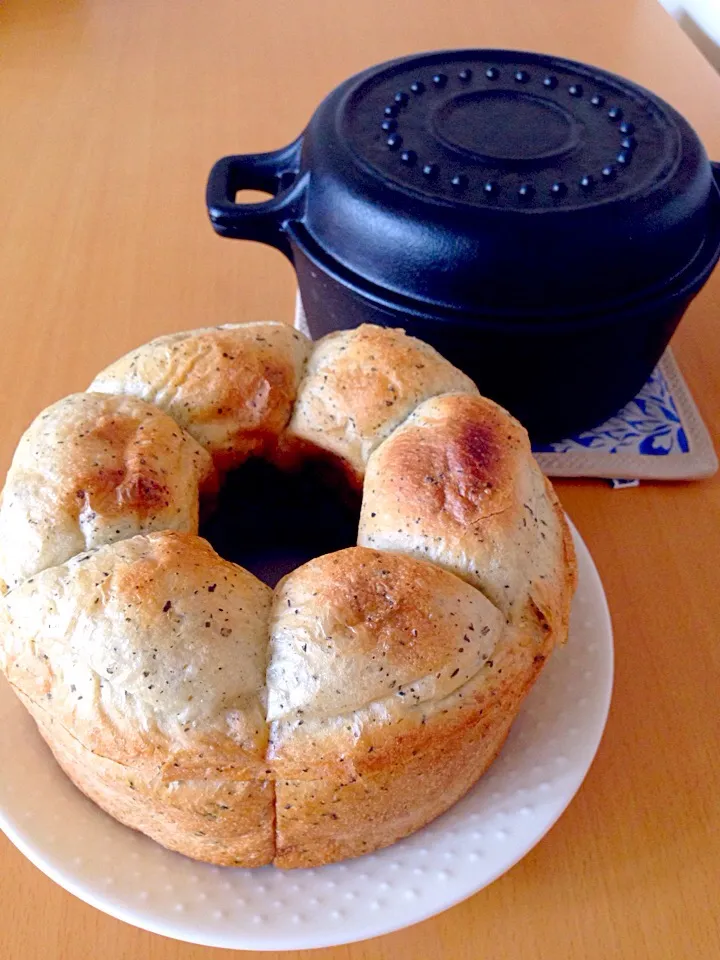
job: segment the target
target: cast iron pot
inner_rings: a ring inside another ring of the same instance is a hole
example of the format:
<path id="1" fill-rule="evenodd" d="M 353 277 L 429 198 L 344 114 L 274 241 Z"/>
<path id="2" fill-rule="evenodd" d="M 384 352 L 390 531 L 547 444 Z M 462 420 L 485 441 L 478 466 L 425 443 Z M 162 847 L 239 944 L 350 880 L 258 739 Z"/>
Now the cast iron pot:
<path id="1" fill-rule="evenodd" d="M 320 104 L 301 138 L 277 152 L 221 158 L 209 175 L 207 205 L 213 227 L 220 235 L 263 242 L 278 248 L 292 260 L 312 337 L 367 322 L 400 327 L 432 344 L 475 379 L 481 391 L 504 405 L 526 425 L 535 441 L 556 440 L 601 422 L 636 395 L 658 361 L 688 305 L 705 282 L 720 254 L 720 167 L 710 164 L 699 138 L 680 114 L 653 94 L 617 76 L 580 63 L 537 54 L 492 49 L 428 53 L 379 65 L 345 81 Z M 235 203 L 241 189 L 263 189 L 274 196 L 262 204 Z"/>

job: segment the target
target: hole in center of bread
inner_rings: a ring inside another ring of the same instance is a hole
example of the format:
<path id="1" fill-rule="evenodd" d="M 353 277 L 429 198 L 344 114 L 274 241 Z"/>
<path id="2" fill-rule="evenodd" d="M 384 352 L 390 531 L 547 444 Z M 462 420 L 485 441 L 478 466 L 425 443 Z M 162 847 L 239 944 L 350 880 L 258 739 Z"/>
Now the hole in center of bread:
<path id="1" fill-rule="evenodd" d="M 312 559 L 357 544 L 360 498 L 337 480 L 321 476 L 319 466 L 311 463 L 296 472 L 285 472 L 262 460 L 251 460 L 225 477 L 214 509 L 201 524 L 199 532 L 223 558 L 243 566 L 271 587 L 292 570 Z"/>

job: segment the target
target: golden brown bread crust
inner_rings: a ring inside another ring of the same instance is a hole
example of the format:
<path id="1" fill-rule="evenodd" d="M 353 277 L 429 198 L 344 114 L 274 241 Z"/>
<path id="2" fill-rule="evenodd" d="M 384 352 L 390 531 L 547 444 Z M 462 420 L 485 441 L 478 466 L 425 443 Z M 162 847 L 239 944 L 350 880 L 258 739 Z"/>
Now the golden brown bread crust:
<path id="1" fill-rule="evenodd" d="M 277 456 L 281 464 L 288 464 L 312 454 L 328 456 L 339 461 L 350 481 L 361 485 L 367 459 L 380 442 L 423 400 L 440 393 L 451 391 L 478 394 L 475 384 L 430 346 L 398 329 L 367 325 L 330 334 L 317 342 L 309 359 L 289 425 Z"/>
<path id="2" fill-rule="evenodd" d="M 131 397 L 87 393 L 71 395 L 43 411 L 24 433 L 13 458 L 0 502 L 0 578 L 9 589 L 39 571 L 62 562 L 84 550 L 146 532 L 169 529 L 197 532 L 199 491 L 213 486 L 214 474 L 209 455 L 169 417 L 155 407 Z"/>
<path id="3" fill-rule="evenodd" d="M 274 784 L 269 780 L 239 780 L 216 778 L 167 781 L 92 753 L 38 705 L 20 693 L 20 698 L 25 704 L 61 767 L 76 786 L 107 813 L 124 824 L 145 834 L 164 846 L 190 857 L 219 865 L 250 867 L 261 866 L 272 862 L 275 850 L 274 825 L 275 807 Z"/>
<path id="4" fill-rule="evenodd" d="M 550 486 L 532 456 L 526 430 L 504 410 L 486 398 L 449 393 L 426 401 L 377 449 L 368 462 L 357 543 L 378 549 L 400 551 L 435 562 L 479 588 L 515 624 L 522 618 L 537 629 L 554 630 L 560 642 L 565 639 L 575 576 L 574 552 L 565 519 Z"/>
<path id="5" fill-rule="evenodd" d="M 495 727 L 476 715 L 474 726 L 468 714 L 468 725 L 442 734 L 446 739 L 439 740 L 426 751 L 419 751 L 407 763 L 396 757 L 391 768 L 369 769 L 356 779 L 346 782 L 328 778 L 320 780 L 278 780 L 276 784 L 276 803 L 277 813 L 275 865 L 287 869 L 323 865 L 362 855 L 388 846 L 418 830 L 446 811 L 466 793 L 493 762 L 505 740 L 514 716 L 507 716 Z"/>
<path id="6" fill-rule="evenodd" d="M 253 866 L 271 862 L 274 850 L 274 790 L 265 761 L 268 737 L 265 716 L 266 643 L 271 590 L 243 569 L 220 558 L 203 539 L 188 534 L 168 532 L 136 537 L 83 554 L 63 565 L 47 569 L 8 594 L 0 606 L 0 665 L 72 782 L 110 814 L 178 852 L 214 863 Z"/>
<path id="7" fill-rule="evenodd" d="M 524 429 L 430 348 L 399 331 L 368 327 L 332 335 L 317 344 L 279 451 L 275 441 L 287 423 L 308 345 L 280 324 L 260 324 L 195 331 L 159 339 L 117 362 L 93 382 L 134 397 L 87 394 L 68 398 L 39 417 L 19 446 L 0 508 L 0 572 L 13 588 L 0 602 L 0 664 L 71 780 L 116 819 L 187 855 L 219 864 L 313 866 L 379 849 L 423 826 L 453 804 L 490 765 L 539 670 L 556 643 L 565 641 L 575 570 L 572 541 L 554 492 L 535 464 Z M 199 490 L 212 488 L 215 476 L 209 451 L 221 471 L 259 453 L 290 466 L 298 456 L 323 454 L 357 484 L 367 469 L 358 546 L 314 560 L 289 575 L 273 593 L 246 571 L 221 559 L 196 535 Z"/>
<path id="8" fill-rule="evenodd" d="M 186 331 L 158 338 L 122 357 L 96 376 L 89 390 L 137 396 L 158 406 L 172 417 L 212 455 L 216 466 L 224 471 L 238 466 L 250 456 L 268 452 L 289 421 L 298 385 L 311 345 L 305 336 L 286 324 L 275 322 L 256 322 Z"/>

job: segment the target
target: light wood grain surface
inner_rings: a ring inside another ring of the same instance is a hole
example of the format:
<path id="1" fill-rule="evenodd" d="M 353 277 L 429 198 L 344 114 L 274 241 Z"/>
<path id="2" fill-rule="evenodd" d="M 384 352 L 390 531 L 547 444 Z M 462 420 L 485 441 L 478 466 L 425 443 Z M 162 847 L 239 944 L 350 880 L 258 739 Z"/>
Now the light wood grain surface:
<path id="1" fill-rule="evenodd" d="M 290 318 L 293 299 L 293 274 L 279 253 L 253 244 L 222 241 L 208 227 L 203 200 L 204 182 L 212 162 L 224 153 L 275 149 L 299 133 L 320 98 L 348 74 L 385 58 L 430 48 L 493 45 L 543 50 L 599 64 L 651 87 L 681 110 L 699 130 L 711 155 L 720 160 L 720 80 L 654 0 L 362 0 L 210 0 L 6 0 L 0 9 L 0 468 L 5 468 L 20 432 L 42 406 L 87 384 L 96 370 L 132 346 L 164 331 L 249 318 Z M 605 738 L 585 785 L 560 822 L 534 851 L 497 883 L 451 911 L 407 931 L 346 948 L 286 955 L 331 960 L 563 958 L 645 960 L 720 957 L 718 920 L 720 845 L 720 641 L 720 479 L 700 483 L 652 485 L 616 493 L 600 482 L 561 482 L 560 495 L 595 556 L 606 586 L 616 629 L 617 667 L 615 697 Z M 228 953 L 178 943 L 131 928 L 84 905 L 46 879 L 0 835 L 0 959 L 5 960 L 219 960 Z M 681 365 L 717 442 L 720 419 L 720 272 L 694 304 L 674 342 Z"/>

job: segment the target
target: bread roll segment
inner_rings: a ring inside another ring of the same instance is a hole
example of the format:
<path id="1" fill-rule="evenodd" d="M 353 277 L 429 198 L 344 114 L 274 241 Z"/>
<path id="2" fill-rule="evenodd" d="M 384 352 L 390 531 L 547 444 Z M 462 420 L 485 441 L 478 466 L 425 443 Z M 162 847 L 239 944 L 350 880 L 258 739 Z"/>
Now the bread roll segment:
<path id="1" fill-rule="evenodd" d="M 531 627 L 552 632 L 562 641 L 566 637 L 570 603 L 575 585 L 575 560 L 569 529 L 553 491 L 534 460 L 526 430 L 498 405 L 483 397 L 449 394 L 427 400 L 371 455 L 365 479 L 358 543 L 372 548 L 402 552 L 437 563 L 480 589 L 514 623 L 524 618 Z"/>
<path id="2" fill-rule="evenodd" d="M 449 808 L 468 790 L 494 759 L 525 696 L 554 644 L 548 632 L 536 637 L 507 624 L 504 616 L 480 591 L 430 562 L 396 554 L 353 548 L 316 559 L 290 574 L 277 588 L 271 616 L 271 651 L 268 672 L 268 699 L 271 724 L 269 763 L 276 778 L 277 866 L 298 867 L 335 861 L 386 846 L 416 830 Z"/>
<path id="3" fill-rule="evenodd" d="M 367 704 L 393 696 L 399 704 L 412 704 L 446 696 L 478 671 L 491 655 L 504 621 L 501 615 L 479 592 L 452 575 L 428 563 L 404 556 L 355 547 L 313 559 L 287 576 L 276 588 L 270 623 L 270 656 L 268 670 L 268 720 L 273 721 L 291 717 L 324 718 L 347 714 Z"/>
<path id="4" fill-rule="evenodd" d="M 265 680 L 270 589 L 242 568 L 223 560 L 198 536 L 168 532 L 136 537 L 80 555 L 62 565 L 47 569 L 8 594 L 0 610 L 3 645 L 0 662 L 11 684 L 39 703 L 89 749 L 126 765 L 143 766 L 172 778 L 202 776 L 219 765 L 244 776 L 263 771 L 267 734 L 265 722 Z"/>
<path id="5" fill-rule="evenodd" d="M 177 850 L 223 863 L 223 852 L 198 843 L 194 831 L 204 828 L 199 816 L 212 821 L 215 838 L 224 822 L 229 846 L 236 851 L 233 820 L 242 819 L 242 805 L 253 800 L 246 817 L 254 817 L 261 807 L 266 822 L 257 821 L 258 834 L 270 832 L 274 811 L 266 766 L 265 679 L 270 589 L 243 569 L 221 559 L 203 539 L 187 534 L 168 532 L 136 537 L 103 547 L 46 570 L 9 593 L 0 606 L 0 666 L 40 724 L 42 732 L 71 778 L 109 812 Z M 207 809 L 214 797 L 229 794 L 234 798 L 227 808 Z"/>
<path id="6" fill-rule="evenodd" d="M 197 532 L 199 491 L 213 483 L 213 468 L 209 455 L 166 414 L 137 398 L 86 393 L 70 395 L 44 410 L 23 435 L 12 460 L 0 502 L 0 578 L 8 589 L 43 569 L 60 563 L 85 550 L 146 532 L 170 529 Z"/>
<path id="7" fill-rule="evenodd" d="M 218 469 L 227 470 L 238 466 L 250 456 L 266 452 L 272 448 L 289 421 L 298 385 L 312 343 L 303 334 L 284 323 L 267 321 L 225 325 L 171 334 L 157 338 L 120 358 L 95 377 L 89 390 L 135 396 L 154 404 L 170 415 L 211 454 Z"/>
<path id="8" fill-rule="evenodd" d="M 361 486 L 368 456 L 412 411 L 421 401 L 437 394 L 452 391 L 477 394 L 477 388 L 473 382 L 429 345 L 397 329 L 364 324 L 356 328 L 328 334 L 315 344 L 307 365 L 290 422 L 281 444 L 281 463 L 319 454 L 339 460 L 351 482 Z"/>

